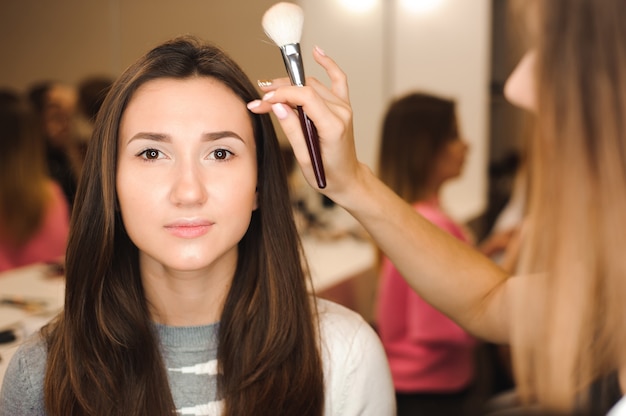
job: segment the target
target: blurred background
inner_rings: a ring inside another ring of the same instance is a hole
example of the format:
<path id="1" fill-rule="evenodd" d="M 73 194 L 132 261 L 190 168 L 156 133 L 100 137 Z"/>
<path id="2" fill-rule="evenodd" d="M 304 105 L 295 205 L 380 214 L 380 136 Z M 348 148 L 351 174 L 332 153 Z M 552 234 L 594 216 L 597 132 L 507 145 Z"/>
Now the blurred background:
<path id="1" fill-rule="evenodd" d="M 459 223 L 468 226 L 478 243 L 492 231 L 492 226 L 510 198 L 517 170 L 524 153 L 523 137 L 526 133 L 526 114 L 507 103 L 502 94 L 504 83 L 525 50 L 520 49 L 518 19 L 509 12 L 507 0 L 298 0 L 305 14 L 301 44 L 306 74 L 329 84 L 325 75 L 312 59 L 311 52 L 316 44 L 334 58 L 348 75 L 354 118 L 358 157 L 375 171 L 384 113 L 392 99 L 417 90 L 456 100 L 460 133 L 470 148 L 462 176 L 446 183 L 441 195 L 442 208 Z M 66 145 L 58 155 L 64 167 L 76 165 L 72 160 L 81 160 L 90 135 L 89 111 L 70 123 L 80 104 L 82 93 L 93 98 L 131 63 L 157 44 L 180 34 L 195 34 L 224 48 L 242 67 L 252 81 L 287 76 L 279 49 L 264 34 L 261 23 L 263 14 L 276 0 L 5 0 L 0 2 L 0 54 L 0 87 L 9 87 L 30 96 L 34 86 L 49 82 L 64 84 L 64 88 L 49 89 L 46 96 L 55 98 L 54 112 L 48 115 L 59 136 L 70 142 L 67 126 L 74 123 L 81 146 Z M 290 181 L 297 222 L 312 276 L 312 283 L 317 294 L 354 309 L 372 324 L 378 277 L 377 251 L 352 218 L 306 185 L 294 166 Z M 48 279 L 50 273 L 63 276 L 63 260 L 50 264 L 42 263 L 8 272 L 0 279 L 0 294 L 24 298 L 56 294 L 49 303 L 51 313 L 63 305 L 63 280 Z M 481 350 L 475 397 L 487 397 L 510 386 L 506 351 Z M 23 310 L 18 317 L 13 307 L 0 308 L 0 329 L 19 321 L 27 334 L 44 323 Z M 8 359 L 17 344 L 1 349 L 0 380 Z M 279 127 L 278 136 L 285 142 L 284 159 L 293 164 L 290 151 Z M 80 173 L 70 172 L 66 178 L 72 190 Z"/>
<path id="2" fill-rule="evenodd" d="M 487 232 L 497 213 L 506 201 L 519 154 L 522 116 L 502 99 L 502 84 L 523 52 L 515 48 L 513 19 L 506 13 L 506 0 L 299 0 L 305 12 L 302 46 L 306 73 L 327 81 L 309 54 L 314 45 L 319 45 L 342 66 L 349 76 L 359 157 L 372 167 L 376 159 L 382 114 L 390 99 L 411 90 L 423 90 L 457 99 L 462 132 L 472 148 L 462 177 L 445 188 L 442 202 L 455 219 L 472 224 L 479 237 Z M 278 49 L 264 34 L 261 25 L 262 14 L 276 1 L 270 0 L 89 0 L 21 0 L 1 2 L 0 11 L 0 52 L 4 63 L 0 68 L 0 84 L 24 91 L 37 82 L 51 80 L 77 85 L 85 78 L 93 76 L 117 76 L 128 65 L 152 46 L 175 35 L 193 33 L 222 46 L 238 61 L 253 81 L 286 75 Z"/>

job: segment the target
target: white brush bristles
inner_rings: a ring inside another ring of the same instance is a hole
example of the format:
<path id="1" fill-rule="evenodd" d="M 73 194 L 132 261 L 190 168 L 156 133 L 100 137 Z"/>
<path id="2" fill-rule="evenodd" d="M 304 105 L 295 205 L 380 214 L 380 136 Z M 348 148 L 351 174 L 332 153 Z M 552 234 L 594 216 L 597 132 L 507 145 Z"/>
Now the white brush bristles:
<path id="1" fill-rule="evenodd" d="M 304 18 L 304 14 L 302 8 L 294 3 L 281 2 L 275 4 L 266 11 L 262 19 L 262 26 L 267 36 L 279 47 L 290 44 L 296 44 L 300 42 Z"/>

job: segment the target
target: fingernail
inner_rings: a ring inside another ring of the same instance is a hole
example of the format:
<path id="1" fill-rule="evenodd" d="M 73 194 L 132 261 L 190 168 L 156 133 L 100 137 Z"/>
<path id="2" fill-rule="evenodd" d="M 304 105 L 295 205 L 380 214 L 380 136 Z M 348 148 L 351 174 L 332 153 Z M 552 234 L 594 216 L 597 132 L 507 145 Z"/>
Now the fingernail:
<path id="1" fill-rule="evenodd" d="M 285 119 L 288 115 L 287 109 L 285 107 L 282 103 L 272 104 L 272 109 L 274 113 L 279 120 Z"/>
<path id="2" fill-rule="evenodd" d="M 255 100 L 254 100 L 248 103 L 247 104 L 247 108 L 251 110 L 252 109 L 259 107 L 261 104 L 261 100 L 257 100 L 259 99 Z"/>
<path id="3" fill-rule="evenodd" d="M 270 99 L 274 96 L 275 92 L 274 91 L 270 91 L 261 98 L 265 101 Z"/>
<path id="4" fill-rule="evenodd" d="M 325 51 L 318 46 L 317 45 L 314 47 L 315 49 L 320 55 L 325 56 L 326 56 L 326 55 Z"/>
<path id="5" fill-rule="evenodd" d="M 268 87 L 272 85 L 272 80 L 258 80 L 257 82 L 258 86 L 262 88 L 264 87 Z"/>

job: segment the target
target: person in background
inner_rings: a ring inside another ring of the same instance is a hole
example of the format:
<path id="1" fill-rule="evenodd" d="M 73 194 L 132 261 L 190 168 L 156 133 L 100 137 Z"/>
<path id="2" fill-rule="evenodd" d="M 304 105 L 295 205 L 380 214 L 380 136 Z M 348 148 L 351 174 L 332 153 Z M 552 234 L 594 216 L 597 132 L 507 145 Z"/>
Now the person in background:
<path id="1" fill-rule="evenodd" d="M 515 273 L 519 258 L 520 240 L 523 231 L 527 197 L 526 196 L 528 192 L 526 182 L 527 172 L 522 164 L 515 175 L 514 182 L 509 200 L 497 217 L 490 233 L 478 246 L 479 250 L 485 255 L 489 257 L 504 269 L 511 273 Z"/>
<path id="2" fill-rule="evenodd" d="M 469 398 L 475 375 L 475 352 L 476 340 L 446 316 L 432 307 L 413 291 L 389 259 L 383 256 L 381 263 L 376 318 L 377 328 L 387 355 L 394 382 L 399 416 L 418 415 L 460 416 L 469 414 Z M 445 183 L 461 175 L 468 147 L 460 133 L 454 101 L 430 94 L 416 92 L 401 97 L 392 102 L 388 108 L 383 121 L 378 163 L 378 174 L 381 180 L 431 222 L 467 244 L 471 244 L 471 237 L 444 210 L 440 201 L 440 192 Z"/>
<path id="3" fill-rule="evenodd" d="M 69 226 L 69 210 L 60 186 L 49 177 L 44 157 L 44 145 L 42 136 L 33 112 L 23 98 L 15 91 L 8 89 L 0 89 L 0 271 L 40 262 L 60 262 L 65 255 Z"/>
<path id="4" fill-rule="evenodd" d="M 77 88 L 78 93 L 77 118 L 77 127 L 81 150 L 83 153 L 83 159 L 89 141 L 93 131 L 93 128 L 97 114 L 114 80 L 107 76 L 94 76 L 86 77 L 79 82 Z"/>
<path id="5" fill-rule="evenodd" d="M 210 416 L 253 415 L 370 416 L 391 415 L 395 409 L 391 377 L 382 346 L 375 332 L 356 312 L 310 295 L 299 241 L 290 204 L 286 172 L 270 116 L 250 114 L 245 103 L 259 97 L 257 90 L 234 61 L 218 48 L 193 37 L 179 37 L 157 46 L 129 67 L 112 86 L 97 119 L 74 209 L 66 263 L 66 300 L 63 312 L 49 325 L 22 345 L 9 362 L 0 394 L 0 414 L 62 416 L 75 414 L 141 416 L 201 415 Z"/>
<path id="6" fill-rule="evenodd" d="M 328 87 L 311 78 L 305 87 L 293 87 L 285 77 L 263 84 L 264 99 L 247 104 L 254 113 L 274 111 L 309 182 L 315 188 L 315 181 L 298 118 L 292 106 L 301 106 L 317 127 L 328 186 L 321 191 L 357 218 L 411 286 L 423 298 L 475 336 L 511 346 L 517 398 L 521 414 L 605 415 L 626 391 L 626 264 L 623 251 L 626 244 L 626 84 L 626 2 L 619 0 L 525 0 L 532 36 L 528 63 L 522 77 L 531 88 L 522 90 L 529 100 L 511 95 L 520 88 L 511 88 L 507 96 L 513 102 L 528 103 L 534 111 L 536 132 L 530 145 L 528 164 L 529 180 L 528 208 L 517 271 L 521 274 L 513 277 L 484 255 L 430 223 L 378 179 L 356 156 L 350 102 L 346 74 L 318 48 L 313 57 L 326 69 L 332 84 Z"/>
<path id="7" fill-rule="evenodd" d="M 28 92 L 28 96 L 38 115 L 45 139 L 46 147 L 46 158 L 50 175 L 61 185 L 71 210 L 74 201 L 77 185 L 82 167 L 84 153 L 78 140 L 75 126 L 77 99 L 76 90 L 71 86 L 55 81 L 45 81 L 33 85 Z"/>

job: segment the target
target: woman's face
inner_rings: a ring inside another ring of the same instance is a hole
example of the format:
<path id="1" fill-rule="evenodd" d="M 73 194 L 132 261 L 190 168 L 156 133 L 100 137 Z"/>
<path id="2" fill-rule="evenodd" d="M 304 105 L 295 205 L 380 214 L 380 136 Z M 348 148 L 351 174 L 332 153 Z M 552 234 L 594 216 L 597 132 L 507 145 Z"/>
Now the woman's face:
<path id="1" fill-rule="evenodd" d="M 461 175 L 469 148 L 468 144 L 463 139 L 461 135 L 458 120 L 455 119 L 451 134 L 452 137 L 442 146 L 436 155 L 430 178 L 434 183 L 441 184 L 448 180 L 456 178 Z"/>
<path id="2" fill-rule="evenodd" d="M 43 115 L 44 128 L 48 142 L 54 147 L 62 148 L 70 144 L 73 138 L 75 126 L 74 121 L 76 110 L 77 96 L 75 90 L 69 87 L 62 85 L 55 85 L 48 91 L 44 108 Z"/>
<path id="3" fill-rule="evenodd" d="M 147 82 L 136 91 L 122 117 L 119 136 L 117 192 L 124 225 L 131 239 L 139 249 L 142 272 L 149 268 L 155 271 L 210 271 L 218 273 L 234 273 L 237 257 L 237 245 L 248 228 L 252 213 L 257 207 L 257 173 L 256 146 L 251 122 L 244 102 L 227 87 L 213 78 L 195 77 L 187 79 L 158 79 Z"/>
<path id="4" fill-rule="evenodd" d="M 461 175 L 469 148 L 468 144 L 464 140 L 458 137 L 447 142 L 441 149 L 437 155 L 433 169 L 433 175 L 437 180 L 437 182 L 442 183 L 448 180 L 456 178 Z"/>

